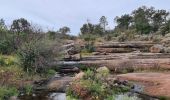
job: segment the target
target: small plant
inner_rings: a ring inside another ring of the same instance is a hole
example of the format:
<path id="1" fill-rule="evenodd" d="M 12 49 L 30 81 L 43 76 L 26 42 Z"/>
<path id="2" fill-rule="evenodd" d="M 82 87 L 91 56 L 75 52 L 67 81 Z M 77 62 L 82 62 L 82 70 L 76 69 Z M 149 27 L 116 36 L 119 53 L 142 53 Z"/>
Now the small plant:
<path id="1" fill-rule="evenodd" d="M 47 72 L 47 76 L 50 77 L 56 74 L 56 71 L 52 69 L 49 69 Z"/>
<path id="2" fill-rule="evenodd" d="M 94 72 L 89 69 L 87 69 L 86 73 L 85 71 L 84 79 L 94 79 Z"/>
<path id="3" fill-rule="evenodd" d="M 33 92 L 33 86 L 31 85 L 26 85 L 24 88 L 26 94 L 29 95 Z"/>

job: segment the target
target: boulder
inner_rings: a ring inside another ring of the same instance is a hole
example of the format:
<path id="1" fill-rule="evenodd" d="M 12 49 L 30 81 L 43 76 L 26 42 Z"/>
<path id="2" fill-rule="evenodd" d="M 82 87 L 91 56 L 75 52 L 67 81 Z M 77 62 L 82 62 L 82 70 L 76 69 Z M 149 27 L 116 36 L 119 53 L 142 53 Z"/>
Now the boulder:
<path id="1" fill-rule="evenodd" d="M 52 79 L 52 80 L 48 82 L 47 86 L 47 90 L 50 91 L 64 92 L 66 91 L 67 84 L 68 86 L 69 84 L 72 80 L 72 77 L 61 77 L 63 78 L 56 79 Z"/>
<path id="2" fill-rule="evenodd" d="M 164 52 L 164 48 L 163 45 L 157 45 L 159 44 L 155 45 L 150 48 L 150 52 L 153 53 L 160 53 Z"/>

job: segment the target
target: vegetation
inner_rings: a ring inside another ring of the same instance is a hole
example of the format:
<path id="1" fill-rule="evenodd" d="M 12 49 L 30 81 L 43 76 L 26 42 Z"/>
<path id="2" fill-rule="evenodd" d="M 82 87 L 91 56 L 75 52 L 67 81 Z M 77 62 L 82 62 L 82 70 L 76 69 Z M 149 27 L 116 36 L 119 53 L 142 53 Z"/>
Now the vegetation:
<path id="1" fill-rule="evenodd" d="M 169 12 L 165 10 L 161 9 L 156 9 L 153 7 L 149 7 L 143 6 L 133 10 L 131 14 L 123 14 L 125 15 L 115 17 L 114 20 L 116 23 L 117 24 L 114 29 L 111 29 L 107 28 L 108 23 L 107 18 L 108 17 L 102 16 L 100 19 L 98 24 L 93 24 L 89 22 L 89 21 L 80 28 L 81 34 L 81 35 L 85 35 L 89 34 L 97 36 L 102 38 L 104 36 L 105 38 L 103 39 L 108 40 L 113 40 L 113 37 L 117 37 L 117 39 L 115 40 L 121 41 L 125 41 L 130 40 L 141 39 L 137 37 L 134 37 L 138 35 L 144 36 L 142 35 L 147 35 L 148 38 L 151 35 L 160 35 L 164 36 L 166 34 L 170 32 L 170 28 L 169 27 L 170 25 Z"/>
<path id="2" fill-rule="evenodd" d="M 135 40 L 151 40 L 158 43 L 161 39 L 163 37 L 170 33 L 170 25 L 169 12 L 165 10 L 160 9 L 156 9 L 153 7 L 149 7 L 143 6 L 136 9 L 129 14 L 125 14 L 121 16 L 117 16 L 114 20 L 116 24 L 115 28 L 113 29 L 108 28 L 108 22 L 106 16 L 102 16 L 97 24 L 93 24 L 89 21 L 83 25 L 80 29 L 80 34 L 78 37 L 70 35 L 69 34 L 71 30 L 69 27 L 65 26 L 60 28 L 56 31 L 48 30 L 48 32 L 41 31 L 43 30 L 35 26 L 25 19 L 21 18 L 13 20 L 12 24 L 8 28 L 3 19 L 0 19 L 0 100 L 7 99 L 11 96 L 18 95 L 19 88 L 24 88 L 26 94 L 32 94 L 32 81 L 40 79 L 43 77 L 49 77 L 53 76 L 57 71 L 53 70 L 51 65 L 52 61 L 58 61 L 59 57 L 61 56 L 60 51 L 60 47 L 64 40 L 73 40 L 80 39 L 85 44 L 79 48 L 82 54 L 92 54 L 95 50 L 95 43 L 107 41 L 117 41 L 121 42 Z M 110 100 L 116 98 L 116 95 L 129 91 L 129 87 L 121 87 L 113 86 L 114 82 L 107 80 L 109 74 L 109 70 L 87 70 L 83 78 L 75 82 L 69 87 L 67 95 L 68 95 L 68 99 L 79 98 L 84 98 L 86 97 L 97 100 L 101 100 L 109 98 L 105 100 Z M 125 63 L 119 66 L 120 70 L 117 70 L 123 73 L 132 72 L 137 69 L 134 69 L 130 64 L 132 63 Z M 160 66 L 156 65 L 149 70 L 161 70 Z M 128 99 L 136 100 L 135 97 L 130 98 L 126 95 L 120 99 Z M 121 67 L 128 67 L 123 70 L 122 71 Z M 87 69 L 87 67 L 82 66 L 82 69 Z M 170 51 L 168 47 L 166 53 Z"/>
<path id="3" fill-rule="evenodd" d="M 71 98 L 80 98 L 78 99 L 89 98 L 91 100 L 104 100 L 102 99 L 111 100 L 108 98 L 114 97 L 118 94 L 120 93 L 124 93 L 130 90 L 128 86 L 123 87 L 115 86 L 114 84 L 114 80 L 107 80 L 107 79 L 109 75 L 109 71 L 105 70 L 96 72 L 89 69 L 85 72 L 85 74 L 83 78 L 72 83 L 70 87 L 68 88 L 67 93 L 68 97 Z M 104 77 L 101 77 L 102 76 Z M 109 99 L 106 99 L 107 98 Z"/>

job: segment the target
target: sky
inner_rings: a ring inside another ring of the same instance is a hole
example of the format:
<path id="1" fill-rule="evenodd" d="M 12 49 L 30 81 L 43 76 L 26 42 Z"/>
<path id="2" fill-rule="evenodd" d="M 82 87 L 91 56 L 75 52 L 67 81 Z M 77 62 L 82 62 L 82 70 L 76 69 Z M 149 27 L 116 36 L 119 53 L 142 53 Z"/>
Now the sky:
<path id="1" fill-rule="evenodd" d="M 116 16 L 120 16 L 124 14 L 128 14 L 132 12 L 135 9 L 141 6 L 145 5 L 149 7 L 152 6 L 156 8 L 157 9 L 165 9 L 169 11 L 170 11 L 170 0 L 0 0 L 0 18 L 3 18 L 8 26 L 12 23 L 12 20 L 20 18 L 24 18 L 28 20 L 30 22 L 34 24 L 38 24 L 40 26 L 45 30 L 53 30 L 55 31 L 64 26 L 66 26 L 70 27 L 72 36 L 73 35 L 78 35 L 80 31 L 80 27 L 89 20 L 90 22 L 95 24 L 98 23 L 101 16 L 106 16 L 109 23 L 109 28 L 114 28 L 115 24 L 114 19 Z"/>

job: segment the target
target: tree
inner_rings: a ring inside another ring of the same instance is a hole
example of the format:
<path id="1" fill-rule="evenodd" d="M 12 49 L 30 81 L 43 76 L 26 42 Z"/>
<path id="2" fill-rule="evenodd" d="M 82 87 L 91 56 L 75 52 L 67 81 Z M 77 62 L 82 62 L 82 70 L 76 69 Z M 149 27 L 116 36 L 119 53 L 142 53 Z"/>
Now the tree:
<path id="1" fill-rule="evenodd" d="M 152 31 L 151 28 L 150 21 L 151 23 L 151 17 L 153 13 L 154 9 L 153 11 L 154 8 L 153 7 L 149 8 L 148 8 L 144 6 L 141 7 L 140 7 L 136 10 L 134 10 L 132 14 L 133 16 L 134 26 L 137 32 L 140 32 L 142 34 L 148 34 Z"/>
<path id="2" fill-rule="evenodd" d="M 100 21 L 100 25 L 103 29 L 103 32 L 107 31 L 106 30 L 106 26 L 108 25 L 107 18 L 104 16 L 101 17 L 99 23 Z"/>
<path id="3" fill-rule="evenodd" d="M 90 23 L 86 23 L 88 24 L 84 24 L 80 29 L 81 33 L 84 34 L 93 34 L 94 30 L 94 25 Z"/>
<path id="4" fill-rule="evenodd" d="M 63 27 L 59 29 L 59 33 L 64 34 L 64 35 L 68 33 L 70 33 L 70 28 L 65 26 L 66 27 Z"/>
<path id="5" fill-rule="evenodd" d="M 167 22 L 159 28 L 159 32 L 162 33 L 160 34 L 164 36 L 166 34 L 170 33 L 170 20 L 167 20 Z"/>
<path id="6" fill-rule="evenodd" d="M 128 15 L 130 14 L 124 14 L 126 15 L 122 15 L 121 17 L 116 17 L 115 20 L 117 24 L 117 26 L 116 27 L 123 30 L 127 30 L 129 28 L 132 21 L 132 16 Z"/>
<path id="7" fill-rule="evenodd" d="M 6 27 L 4 19 L 0 19 L 0 30 L 7 30 L 7 25 Z"/>
<path id="8" fill-rule="evenodd" d="M 159 27 L 160 27 L 164 24 L 165 24 L 167 20 L 167 17 L 169 14 L 170 13 L 165 10 L 156 10 L 158 11 L 154 11 L 156 12 L 154 13 L 152 18 L 153 22 L 152 24 L 153 30 L 154 32 L 158 31 Z"/>
<path id="9" fill-rule="evenodd" d="M 56 36 L 57 33 L 53 31 L 49 31 L 47 32 L 49 39 L 53 40 L 57 37 Z"/>
<path id="10" fill-rule="evenodd" d="M 96 24 L 98 25 L 94 25 L 94 29 L 93 34 L 99 35 L 102 36 L 104 35 L 103 29 L 100 25 Z"/>
<path id="11" fill-rule="evenodd" d="M 18 19 L 14 20 L 11 26 L 11 31 L 19 33 L 26 32 L 30 31 L 30 26 L 31 26 L 29 22 L 25 19 L 23 18 Z"/>

